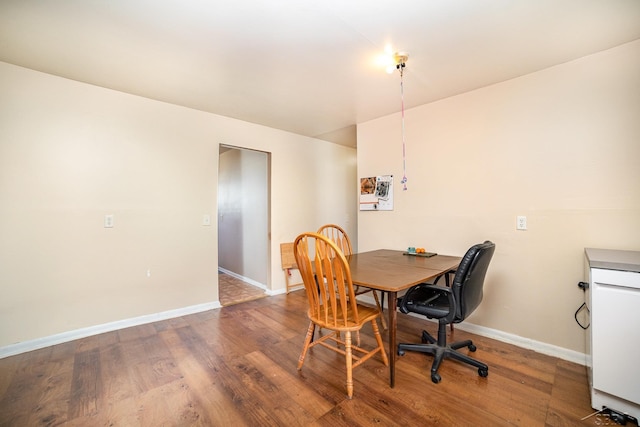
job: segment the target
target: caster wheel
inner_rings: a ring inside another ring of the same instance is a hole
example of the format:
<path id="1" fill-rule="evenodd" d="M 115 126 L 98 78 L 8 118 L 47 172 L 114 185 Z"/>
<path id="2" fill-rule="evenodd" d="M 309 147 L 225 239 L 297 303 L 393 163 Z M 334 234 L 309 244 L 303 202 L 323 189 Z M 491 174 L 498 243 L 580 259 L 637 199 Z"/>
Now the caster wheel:
<path id="1" fill-rule="evenodd" d="M 431 378 L 432 382 L 437 384 L 438 383 L 441 381 L 441 376 L 439 374 L 435 373 L 434 372 L 431 376 Z"/>
<path id="2" fill-rule="evenodd" d="M 488 369 L 484 369 L 480 368 L 479 370 L 478 368 L 478 373 L 480 377 L 487 377 L 488 375 Z"/>
<path id="3" fill-rule="evenodd" d="M 468 348 L 471 352 L 475 352 L 477 349 L 475 345 L 472 344 L 468 346 Z"/>
<path id="4" fill-rule="evenodd" d="M 403 350 L 398 350 L 397 353 L 398 356 L 403 356 L 405 355 L 405 351 Z"/>

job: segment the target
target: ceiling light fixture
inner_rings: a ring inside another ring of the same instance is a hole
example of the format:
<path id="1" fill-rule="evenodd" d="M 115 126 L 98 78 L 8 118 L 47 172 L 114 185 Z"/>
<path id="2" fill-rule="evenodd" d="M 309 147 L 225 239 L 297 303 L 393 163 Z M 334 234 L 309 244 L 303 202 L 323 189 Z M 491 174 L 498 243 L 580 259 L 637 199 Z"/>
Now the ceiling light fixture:
<path id="1" fill-rule="evenodd" d="M 405 64 L 408 59 L 408 53 L 404 52 L 398 52 L 392 53 L 390 47 L 386 47 L 384 55 L 380 55 L 377 60 L 378 64 L 384 66 L 387 73 L 392 74 L 395 70 L 405 66 Z"/>
<path id="2" fill-rule="evenodd" d="M 393 55 L 393 59 L 395 67 L 395 68 L 399 69 L 404 68 L 409 57 L 408 53 L 404 52 L 395 52 Z"/>

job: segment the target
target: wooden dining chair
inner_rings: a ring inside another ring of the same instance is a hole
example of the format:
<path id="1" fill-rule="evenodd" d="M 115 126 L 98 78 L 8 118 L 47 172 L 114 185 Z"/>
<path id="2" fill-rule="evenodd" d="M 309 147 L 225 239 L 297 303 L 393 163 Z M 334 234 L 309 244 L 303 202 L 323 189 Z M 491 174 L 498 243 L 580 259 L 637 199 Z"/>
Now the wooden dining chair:
<path id="1" fill-rule="evenodd" d="M 347 258 L 353 253 L 351 242 L 347 234 L 343 228 L 334 224 L 327 224 L 320 227 L 317 232 L 332 240 L 342 251 Z M 384 313 L 376 291 L 368 288 L 355 285 L 355 294 L 356 296 L 372 292 L 377 307 L 381 314 Z M 383 314 L 381 316 L 381 322 L 383 329 L 387 330 L 387 324 Z M 382 296 L 384 299 L 384 294 Z"/>
<path id="2" fill-rule="evenodd" d="M 318 345 L 325 347 L 345 356 L 347 378 L 346 382 L 347 394 L 350 399 L 353 395 L 353 381 L 352 370 L 379 352 L 386 367 L 389 362 L 376 321 L 381 315 L 376 308 L 358 304 L 355 295 L 348 261 L 340 248 L 332 240 L 321 234 L 308 232 L 298 236 L 294 243 L 294 255 L 302 277 L 309 305 L 308 312 L 309 324 L 302 351 L 299 358 L 297 369 L 301 370 L 306 356 L 309 349 Z M 352 332 L 361 330 L 366 323 L 370 323 L 378 346 L 369 351 L 352 343 Z M 314 339 L 313 338 L 316 326 L 330 332 Z"/>

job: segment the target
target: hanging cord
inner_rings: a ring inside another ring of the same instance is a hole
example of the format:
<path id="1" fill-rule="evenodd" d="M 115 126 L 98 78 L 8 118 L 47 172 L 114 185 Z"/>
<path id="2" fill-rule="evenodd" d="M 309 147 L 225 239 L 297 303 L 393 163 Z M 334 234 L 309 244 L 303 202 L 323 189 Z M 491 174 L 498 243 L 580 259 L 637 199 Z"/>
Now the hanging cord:
<path id="1" fill-rule="evenodd" d="M 403 185 L 403 191 L 407 191 L 407 184 L 406 184 L 408 180 L 406 176 L 406 153 L 405 130 L 405 125 L 404 102 L 403 77 L 403 75 L 405 64 L 401 63 L 396 66 L 399 70 L 401 79 L 400 83 L 401 95 L 401 111 L 402 133 L 402 143 L 403 165 L 403 177 L 401 181 Z"/>
<path id="2" fill-rule="evenodd" d="M 574 315 L 574 318 L 580 327 L 585 330 L 589 328 L 590 324 L 590 323 L 585 326 L 578 320 L 578 314 L 581 310 L 586 309 L 588 315 L 589 313 L 590 315 L 590 311 L 585 301 L 579 308 L 578 308 Z"/>

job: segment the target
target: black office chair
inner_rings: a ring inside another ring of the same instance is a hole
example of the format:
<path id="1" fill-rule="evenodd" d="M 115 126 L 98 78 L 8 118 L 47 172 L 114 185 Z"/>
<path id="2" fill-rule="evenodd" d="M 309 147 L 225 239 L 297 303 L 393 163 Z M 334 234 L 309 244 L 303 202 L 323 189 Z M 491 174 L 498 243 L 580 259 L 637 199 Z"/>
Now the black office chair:
<path id="1" fill-rule="evenodd" d="M 438 319 L 439 323 L 437 340 L 426 331 L 422 331 L 422 344 L 416 344 L 404 343 L 398 344 L 397 354 L 401 356 L 407 351 L 416 351 L 435 355 L 431 370 L 431 378 L 434 383 L 439 383 L 441 378 L 437 371 L 443 359 L 452 358 L 471 365 L 478 368 L 478 374 L 482 377 L 488 376 L 488 369 L 487 365 L 457 351 L 463 347 L 468 347 L 473 353 L 476 349 L 471 340 L 456 342 L 447 345 L 446 338 L 446 324 L 459 323 L 466 319 L 479 305 L 483 297 L 483 284 L 489 264 L 495 250 L 495 244 L 489 241 L 483 243 L 472 246 L 463 257 L 457 270 L 450 288 L 422 283 L 411 287 L 401 300 L 399 305 L 400 311 L 406 314 L 411 312 L 420 314 L 432 319 Z"/>

